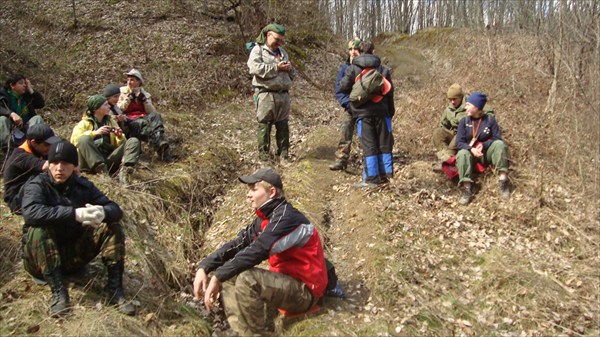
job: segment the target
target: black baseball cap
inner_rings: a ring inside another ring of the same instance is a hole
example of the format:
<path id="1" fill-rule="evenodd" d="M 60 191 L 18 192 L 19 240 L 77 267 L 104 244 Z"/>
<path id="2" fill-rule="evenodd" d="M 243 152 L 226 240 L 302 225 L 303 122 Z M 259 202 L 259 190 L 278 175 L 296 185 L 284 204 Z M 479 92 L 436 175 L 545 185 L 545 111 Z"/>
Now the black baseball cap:
<path id="1" fill-rule="evenodd" d="M 51 145 L 56 143 L 60 141 L 61 139 L 55 135 L 52 129 L 48 125 L 44 124 L 35 124 L 28 127 L 27 133 L 27 140 L 35 140 L 38 144 L 43 142 L 47 143 Z"/>
<path id="2" fill-rule="evenodd" d="M 283 184 L 280 175 L 273 169 L 269 167 L 259 169 L 252 174 L 247 176 L 241 176 L 237 179 L 243 183 L 248 184 L 254 184 L 260 181 L 264 181 L 278 188 L 283 189 Z"/>

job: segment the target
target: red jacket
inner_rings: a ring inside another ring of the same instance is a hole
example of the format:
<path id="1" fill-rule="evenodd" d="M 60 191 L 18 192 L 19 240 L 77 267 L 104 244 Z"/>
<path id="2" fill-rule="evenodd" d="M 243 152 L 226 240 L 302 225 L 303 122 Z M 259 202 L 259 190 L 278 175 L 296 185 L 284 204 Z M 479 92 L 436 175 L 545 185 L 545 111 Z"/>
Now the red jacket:
<path id="1" fill-rule="evenodd" d="M 271 271 L 288 275 L 305 283 L 315 298 L 322 297 L 327 286 L 327 272 L 322 245 L 317 229 L 307 218 L 284 199 L 272 199 L 256 211 L 257 217 L 254 222 L 238 233 L 236 238 L 226 243 L 200 263 L 200 267 L 208 273 L 214 270 L 215 277 L 223 282 L 240 273 L 257 265 L 264 260 L 268 259 Z"/>

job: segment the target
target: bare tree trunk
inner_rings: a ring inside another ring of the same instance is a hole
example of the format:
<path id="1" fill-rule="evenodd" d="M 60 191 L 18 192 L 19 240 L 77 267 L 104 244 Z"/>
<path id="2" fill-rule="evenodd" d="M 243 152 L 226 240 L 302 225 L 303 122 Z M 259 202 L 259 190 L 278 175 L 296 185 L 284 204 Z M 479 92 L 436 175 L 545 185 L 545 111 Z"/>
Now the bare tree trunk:
<path id="1" fill-rule="evenodd" d="M 563 16 L 566 9 L 566 0 L 561 0 L 561 6 L 559 10 L 558 25 L 558 43 L 554 46 L 553 77 L 548 93 L 548 97 L 545 109 L 544 110 L 544 116 L 550 113 L 555 110 L 558 79 L 560 70 L 560 66 L 562 62 L 562 54 L 563 30 Z"/>
<path id="2" fill-rule="evenodd" d="M 72 0 L 71 6 L 72 4 L 73 21 L 73 26 L 74 28 L 78 27 L 78 22 L 76 12 L 76 5 L 75 0 Z"/>

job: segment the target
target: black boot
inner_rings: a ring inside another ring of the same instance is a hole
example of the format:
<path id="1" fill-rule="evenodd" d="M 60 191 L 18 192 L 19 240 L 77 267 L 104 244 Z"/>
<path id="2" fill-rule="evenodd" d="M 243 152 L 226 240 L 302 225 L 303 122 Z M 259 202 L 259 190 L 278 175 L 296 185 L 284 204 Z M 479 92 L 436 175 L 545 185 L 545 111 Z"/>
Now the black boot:
<path id="1" fill-rule="evenodd" d="M 50 287 L 52 292 L 52 296 L 50 306 L 50 312 L 51 316 L 55 317 L 59 317 L 67 313 L 68 313 L 70 304 L 69 303 L 69 297 L 67 288 L 64 285 L 62 279 L 62 275 L 59 269 L 55 269 L 44 273 L 44 278 L 47 283 Z"/>
<path id="2" fill-rule="evenodd" d="M 174 162 L 174 160 L 172 156 L 170 154 L 170 148 L 168 143 L 166 142 L 164 142 L 159 148 L 159 149 L 158 153 L 162 161 L 166 163 L 170 163 Z"/>
<path id="3" fill-rule="evenodd" d="M 172 163 L 174 160 L 170 154 L 169 144 L 164 138 L 163 131 L 156 131 L 150 138 L 150 142 L 155 148 L 160 159 L 164 162 L 168 163 Z"/>
<path id="4" fill-rule="evenodd" d="M 110 304 L 118 306 L 119 310 L 123 313 L 131 316 L 135 315 L 135 307 L 125 299 L 124 295 L 124 291 L 122 285 L 122 277 L 124 269 L 124 261 L 119 262 L 111 265 L 107 265 L 107 272 L 108 276 L 107 283 L 105 288 Z"/>
<path id="5" fill-rule="evenodd" d="M 335 162 L 330 165 L 329 164 L 329 169 L 334 171 L 341 170 L 345 170 L 347 166 L 347 162 L 340 160 L 336 160 Z"/>

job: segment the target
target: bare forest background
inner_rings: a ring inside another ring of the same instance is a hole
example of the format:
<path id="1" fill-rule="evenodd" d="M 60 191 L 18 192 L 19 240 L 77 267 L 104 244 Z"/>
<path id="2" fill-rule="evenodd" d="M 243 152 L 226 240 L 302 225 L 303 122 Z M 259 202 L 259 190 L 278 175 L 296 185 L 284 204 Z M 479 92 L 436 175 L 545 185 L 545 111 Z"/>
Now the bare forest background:
<path id="1" fill-rule="evenodd" d="M 467 28 L 489 35 L 520 31 L 536 36 L 538 45 L 533 47 L 542 48 L 545 52 L 548 72 L 553 75 L 553 81 L 549 83 L 548 100 L 544 112 L 547 113 L 555 108 L 556 96 L 556 87 L 560 78 L 566 80 L 562 84 L 575 87 L 574 93 L 588 104 L 594 113 L 595 118 L 599 118 L 600 90 L 599 85 L 600 53 L 600 1 L 588 0 L 579 1 L 571 0 L 426 0 L 419 1 L 409 0 L 324 0 L 319 2 L 319 9 L 332 19 L 331 28 L 335 33 L 348 39 L 354 36 L 372 39 L 380 34 L 392 31 L 409 34 L 429 28 L 442 28 L 446 27 Z M 493 49 L 476 57 L 494 57 Z"/>
<path id="2" fill-rule="evenodd" d="M 71 283 L 73 316 L 61 322 L 48 318 L 49 289 L 35 285 L 23 269 L 20 256 L 22 219 L 0 202 L 0 335 L 210 336 L 226 327 L 221 311 L 207 312 L 201 302 L 192 301 L 191 284 L 198 262 L 235 233 L 253 217 L 238 177 L 255 170 L 260 164 L 256 157 L 256 124 L 245 42 L 254 40 L 263 25 L 277 21 L 287 28 L 285 48 L 299 74 L 292 88 L 291 134 L 292 166 L 280 167 L 288 198 L 318 226 L 328 258 L 334 262 L 347 296 L 346 300 L 325 298 L 319 315 L 284 324 L 280 336 L 597 336 L 600 332 L 600 178 L 600 0 L 166 0 L 5 0 L 0 11 L 0 81 L 12 73 L 24 73 L 47 100 L 42 117 L 62 138 L 68 138 L 84 110 L 88 96 L 101 92 L 106 83 L 124 84 L 124 73 L 133 67 L 140 70 L 157 109 L 162 113 L 177 162 L 166 166 L 145 149 L 142 166 L 134 173 L 134 185 L 126 187 L 91 175 L 87 177 L 123 207 L 127 244 L 125 289 L 139 309 L 137 317 L 125 317 L 103 303 L 104 269 L 99 260 L 92 263 L 83 285 Z M 397 114 L 393 118 L 395 179 L 380 189 L 365 191 L 351 187 L 361 179 L 360 145 L 354 144 L 347 172 L 329 171 L 339 136 L 339 124 L 345 113 L 333 95 L 336 72 L 347 57 L 346 40 L 355 36 L 373 40 L 384 64 L 392 70 Z M 431 171 L 435 158 L 430 137 L 446 104 L 446 88 L 456 81 L 468 92 L 483 91 L 488 95 L 510 149 L 511 199 L 501 202 L 492 172 L 477 177 L 478 192 L 469 207 L 459 207 L 457 183 Z"/>

